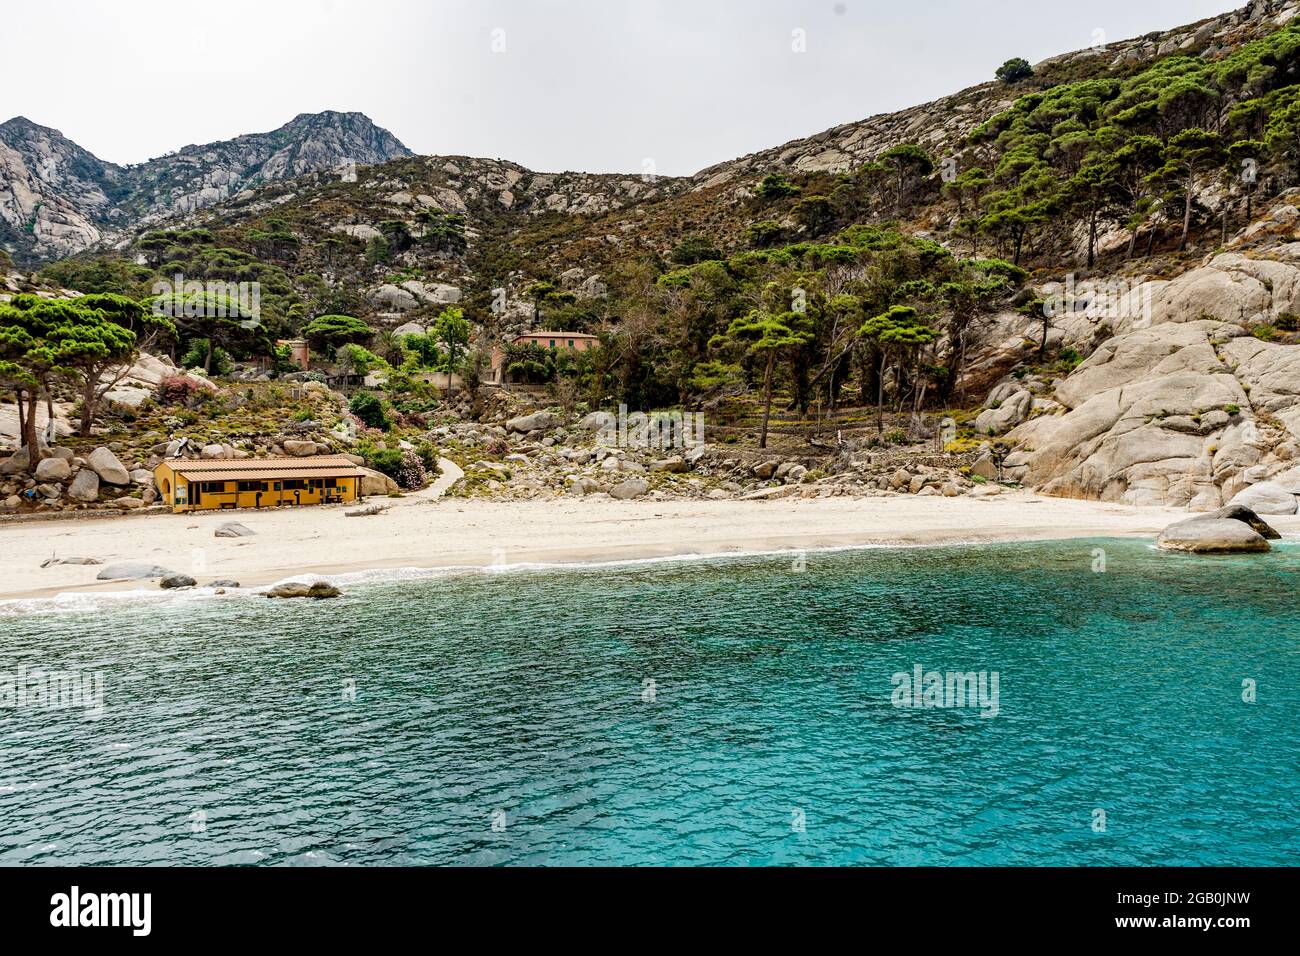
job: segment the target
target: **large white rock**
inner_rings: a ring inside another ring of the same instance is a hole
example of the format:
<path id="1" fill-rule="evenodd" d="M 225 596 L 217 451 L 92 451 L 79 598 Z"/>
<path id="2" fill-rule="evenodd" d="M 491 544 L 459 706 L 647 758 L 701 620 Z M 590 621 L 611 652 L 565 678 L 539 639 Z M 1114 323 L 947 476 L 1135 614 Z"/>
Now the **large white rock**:
<path id="1" fill-rule="evenodd" d="M 539 411 L 531 414 L 510 419 L 506 423 L 507 431 L 519 433 L 524 433 L 536 430 L 544 430 L 553 428 L 560 424 L 560 420 L 555 414 L 545 411 Z"/>
<path id="2" fill-rule="evenodd" d="M 1008 460 L 1007 476 L 1056 495 L 1208 510 L 1231 498 L 1245 483 L 1243 473 L 1265 460 L 1271 449 L 1252 413 L 1258 399 L 1275 407 L 1274 416 L 1286 425 L 1289 410 L 1297 412 L 1293 434 L 1300 435 L 1300 410 L 1286 393 L 1296 375 L 1294 395 L 1300 394 L 1300 349 L 1283 354 L 1245 335 L 1240 325 L 1196 319 L 1138 328 L 1107 340 L 1065 380 L 1056 382 L 1055 397 L 1068 409 L 1064 414 L 1038 416 L 1018 426 L 1005 437 L 1017 446 L 1014 461 Z"/>
<path id="3" fill-rule="evenodd" d="M 1004 399 L 996 400 L 997 408 L 990 407 L 980 413 L 975 420 L 974 427 L 978 435 L 997 435 L 1022 422 L 1027 418 L 1033 404 L 1033 396 L 1029 391 L 1021 389 L 1013 392 Z"/>
<path id="4" fill-rule="evenodd" d="M 1245 506 L 1259 514 L 1280 515 L 1291 515 L 1297 513 L 1297 499 L 1295 495 L 1283 489 L 1280 485 L 1270 482 L 1262 482 L 1247 487 L 1232 498 L 1230 504 Z"/>
<path id="5" fill-rule="evenodd" d="M 96 576 L 98 580 L 112 581 L 119 580 L 139 580 L 165 577 L 173 573 L 169 570 L 149 562 L 139 561 L 135 562 L 122 562 L 106 565 Z"/>
<path id="6" fill-rule="evenodd" d="M 114 453 L 106 447 L 101 446 L 97 448 L 87 457 L 87 463 L 98 475 L 101 480 L 107 483 L 117 485 L 128 485 L 131 481 L 129 473 Z"/>
<path id="7" fill-rule="evenodd" d="M 36 479 L 42 481 L 63 481 L 71 475 L 71 467 L 68 460 L 60 457 L 51 457 L 40 460 L 35 472 Z"/>
<path id="8" fill-rule="evenodd" d="M 415 308 L 418 303 L 417 298 L 409 291 L 392 283 L 381 285 L 370 293 L 369 298 L 373 305 L 385 308 L 394 311 L 403 311 Z"/>
<path id="9" fill-rule="evenodd" d="M 288 455 L 295 457 L 303 457 L 312 456 L 317 453 L 317 445 L 314 441 L 294 439 L 286 439 L 281 442 L 281 446 Z"/>
<path id="10" fill-rule="evenodd" d="M 1157 546 L 1163 550 L 1205 553 L 1258 552 L 1270 550 L 1267 538 L 1279 538 L 1278 533 L 1264 522 L 1252 511 L 1244 507 L 1230 506 L 1214 512 L 1182 520 L 1166 527 L 1157 538 Z"/>
<path id="11" fill-rule="evenodd" d="M 360 494 L 364 496 L 383 496 L 401 493 L 401 488 L 395 481 L 383 473 L 368 468 L 360 468 L 361 475 L 360 488 Z"/>

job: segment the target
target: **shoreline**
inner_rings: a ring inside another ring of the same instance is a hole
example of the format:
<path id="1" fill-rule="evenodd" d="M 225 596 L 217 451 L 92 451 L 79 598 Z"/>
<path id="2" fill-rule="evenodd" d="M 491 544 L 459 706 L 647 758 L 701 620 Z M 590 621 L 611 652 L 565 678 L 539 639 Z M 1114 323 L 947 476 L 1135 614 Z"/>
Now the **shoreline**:
<path id="1" fill-rule="evenodd" d="M 146 561 L 194 577 L 200 586 L 217 579 L 236 579 L 244 589 L 264 587 L 289 578 L 417 568 L 420 573 L 517 565 L 555 566 L 841 548 L 973 544 L 1097 537 L 1151 537 L 1187 512 L 1170 507 L 1140 507 L 1012 492 L 984 498 L 923 496 L 725 501 L 690 499 L 624 502 L 573 497 L 536 502 L 414 497 L 397 500 L 385 514 L 348 518 L 341 508 L 142 515 L 125 522 L 109 517 L 73 522 L 16 524 L 0 531 L 0 602 L 159 589 L 156 580 L 97 582 L 102 565 L 39 565 L 48 557 L 89 557 L 105 562 Z M 257 532 L 244 538 L 215 538 L 215 527 L 233 519 Z M 1300 533 L 1300 515 L 1270 519 L 1282 533 Z"/>

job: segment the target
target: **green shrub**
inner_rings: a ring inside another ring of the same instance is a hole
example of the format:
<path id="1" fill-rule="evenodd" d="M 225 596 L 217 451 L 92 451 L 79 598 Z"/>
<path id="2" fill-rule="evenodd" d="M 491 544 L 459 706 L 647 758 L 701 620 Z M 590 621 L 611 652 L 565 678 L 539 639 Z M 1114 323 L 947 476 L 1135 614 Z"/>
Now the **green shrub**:
<path id="1" fill-rule="evenodd" d="M 374 469 L 397 481 L 402 473 L 403 457 L 403 451 L 396 449 L 380 449 L 371 453 L 368 460 Z"/>
<path id="2" fill-rule="evenodd" d="M 1030 64 L 1023 58 L 1017 57 L 1005 61 L 995 72 L 996 78 L 1004 83 L 1012 84 L 1020 80 L 1025 79 L 1033 75 L 1033 70 Z"/>
<path id="3" fill-rule="evenodd" d="M 769 173 L 761 182 L 755 191 L 757 196 L 764 199 L 775 199 L 798 194 L 799 188 L 790 182 L 788 178 L 777 173 Z"/>
<path id="4" fill-rule="evenodd" d="M 370 392 L 364 391 L 358 391 L 349 402 L 349 410 L 362 422 L 369 427 L 386 431 L 391 426 L 382 401 L 379 397 Z"/>

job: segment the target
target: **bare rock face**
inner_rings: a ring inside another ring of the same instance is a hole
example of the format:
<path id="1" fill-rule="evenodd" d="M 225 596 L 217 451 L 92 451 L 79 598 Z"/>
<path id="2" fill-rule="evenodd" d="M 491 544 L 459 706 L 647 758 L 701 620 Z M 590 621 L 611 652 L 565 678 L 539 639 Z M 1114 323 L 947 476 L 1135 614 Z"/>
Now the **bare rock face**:
<path id="1" fill-rule="evenodd" d="M 1033 395 L 1027 390 L 1020 389 L 1005 398 L 994 400 L 994 404 L 978 415 L 974 424 L 975 431 L 981 435 L 997 435 L 1021 423 L 1027 418 L 1033 402 Z"/>
<path id="2" fill-rule="evenodd" d="M 461 291 L 457 286 L 441 283 L 433 283 L 427 284 L 417 280 L 408 280 L 401 283 L 401 287 L 421 301 L 430 304 L 451 304 L 461 301 Z"/>
<path id="3" fill-rule="evenodd" d="M 418 303 L 416 296 L 410 291 L 394 284 L 384 284 L 373 290 L 368 297 L 370 302 L 375 306 L 386 310 L 399 312 L 414 309 Z"/>
<path id="4" fill-rule="evenodd" d="M 1212 263 L 1236 270 L 1215 280 L 1199 269 L 1164 284 L 1147 326 L 1139 324 L 1105 341 L 1065 379 L 1056 383 L 1054 398 L 1063 406 L 1063 414 L 1043 414 L 1016 427 L 1006 438 L 1017 446 L 1016 465 L 1007 474 L 1049 494 L 1146 504 L 1183 506 L 1206 512 L 1222 506 L 1246 486 L 1248 469 L 1255 481 L 1289 467 L 1277 448 L 1300 438 L 1300 348 L 1257 340 L 1236 322 L 1207 317 L 1210 310 L 1245 321 L 1256 304 L 1257 279 L 1239 261 L 1219 256 Z M 1238 299 L 1206 298 L 1194 318 L 1187 296 L 1208 284 L 1219 289 L 1237 289 Z M 1275 275 L 1274 293 L 1290 304 L 1292 280 L 1300 280 L 1300 269 L 1287 262 L 1272 262 L 1288 272 Z M 1254 270 L 1269 274 L 1271 265 Z M 1289 506 L 1279 498 L 1276 507 Z"/>
<path id="5" fill-rule="evenodd" d="M 1280 535 L 1249 509 L 1238 506 L 1231 506 L 1215 512 L 1182 520 L 1167 527 L 1157 538 L 1157 546 L 1163 550 L 1208 554 L 1246 552 L 1261 552 L 1270 550 L 1269 538 L 1276 539 Z"/>

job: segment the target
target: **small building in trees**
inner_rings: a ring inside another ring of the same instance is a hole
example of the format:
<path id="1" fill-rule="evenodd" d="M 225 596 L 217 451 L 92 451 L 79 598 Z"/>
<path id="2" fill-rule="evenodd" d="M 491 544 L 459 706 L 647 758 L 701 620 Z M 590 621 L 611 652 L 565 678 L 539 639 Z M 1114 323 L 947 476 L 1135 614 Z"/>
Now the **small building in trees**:
<path id="1" fill-rule="evenodd" d="M 307 340 L 299 338 L 300 339 L 278 340 L 276 344 L 282 347 L 287 346 L 289 350 L 289 360 L 300 366 L 302 371 L 310 371 L 310 350 Z"/>
<path id="2" fill-rule="evenodd" d="M 599 337 L 590 334 L 575 332 L 541 330 L 522 334 L 511 340 L 510 345 L 517 346 L 531 344 L 554 350 L 567 350 L 575 352 L 584 352 L 599 345 Z M 508 355 L 504 347 L 497 345 L 492 350 L 492 362 L 488 382 L 503 385 L 507 380 Z"/>
<path id="3" fill-rule="evenodd" d="M 315 456 L 250 459 L 169 459 L 154 468 L 154 480 L 160 499 L 177 513 L 242 508 L 271 508 L 356 501 L 360 492 L 362 471 L 343 455 L 319 455 Z"/>

